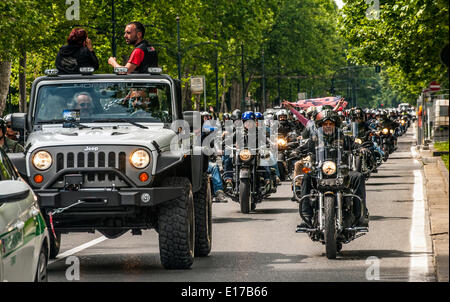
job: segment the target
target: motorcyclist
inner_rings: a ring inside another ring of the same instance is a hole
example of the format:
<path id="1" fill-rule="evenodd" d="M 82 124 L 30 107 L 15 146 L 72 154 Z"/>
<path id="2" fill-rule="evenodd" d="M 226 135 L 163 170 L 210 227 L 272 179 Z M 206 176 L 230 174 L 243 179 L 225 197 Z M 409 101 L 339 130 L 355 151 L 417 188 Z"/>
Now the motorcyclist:
<path id="1" fill-rule="evenodd" d="M 356 213 L 361 213 L 361 209 L 359 207 L 359 202 L 355 203 L 355 215 L 358 226 L 368 226 L 369 215 L 366 205 L 365 177 L 360 173 L 355 171 L 349 171 L 350 185 L 353 193 L 361 198 L 363 202 L 363 214 L 359 215 Z M 337 132 L 340 131 L 339 126 L 340 121 L 336 112 L 327 109 L 317 114 L 315 123 L 318 128 L 322 126 L 323 130 L 324 140 L 335 140 Z M 305 219 L 299 227 L 311 228 L 312 224 L 312 220 L 313 210 L 308 199 L 302 203 L 301 213 Z M 304 153 L 305 151 L 314 156 L 315 152 L 315 141 L 317 141 L 317 136 L 314 136 L 305 144 L 299 147 L 299 153 Z M 302 184 L 301 191 L 301 195 L 304 196 L 310 194 L 313 180 L 310 174 L 305 174 Z M 345 136 L 341 133 L 338 135 L 343 138 L 344 149 L 351 150 L 361 147 L 357 144 L 356 145 L 350 136 Z M 366 149 L 362 148 L 362 152 L 371 152 Z"/>
<path id="2" fill-rule="evenodd" d="M 207 172 L 211 177 L 212 187 L 212 193 L 214 197 L 214 201 L 217 202 L 225 203 L 228 201 L 224 193 L 223 188 L 222 180 L 219 167 L 216 161 L 216 155 L 209 156 Z M 215 130 L 215 127 L 207 124 L 206 121 L 210 120 L 211 115 L 207 112 L 200 112 L 201 117 L 202 139 L 211 132 Z"/>
<path id="3" fill-rule="evenodd" d="M 17 153 L 24 152 L 24 149 L 22 145 L 21 145 L 16 141 L 10 139 L 6 136 L 7 130 L 6 123 L 1 117 L 0 120 L 0 148 L 1 148 L 7 153 Z"/>
<path id="4" fill-rule="evenodd" d="M 355 131 L 356 137 L 365 138 L 366 138 L 367 132 L 371 131 L 369 126 L 366 122 L 365 114 L 361 108 L 358 107 L 353 109 L 350 112 L 350 116 L 351 120 L 356 128 Z"/>
<path id="5" fill-rule="evenodd" d="M 8 114 L 2 119 L 5 121 L 6 125 L 6 137 L 12 140 L 17 141 L 19 140 L 20 133 L 17 131 L 13 130 L 11 126 L 12 122 L 12 114 Z"/>
<path id="6" fill-rule="evenodd" d="M 281 109 L 276 113 L 278 124 L 278 134 L 283 136 L 286 137 L 289 132 L 293 130 L 294 130 L 295 126 L 288 120 L 288 114 L 287 110 L 283 109 Z"/>
<path id="7" fill-rule="evenodd" d="M 237 145 L 243 142 L 237 142 L 237 132 L 241 131 L 242 136 L 244 139 L 244 145 L 248 145 L 249 142 L 254 142 L 258 143 L 257 137 L 251 137 L 250 134 L 257 135 L 257 131 L 249 131 L 256 126 L 255 120 L 256 120 L 255 114 L 251 111 L 247 111 L 242 114 L 242 120 L 244 127 L 235 129 L 233 136 L 233 142 Z M 232 182 L 233 170 L 232 161 L 230 157 L 224 164 L 224 182 L 225 180 L 227 190 L 232 189 Z M 270 190 L 270 166 L 264 167 L 266 171 L 264 174 L 265 186 L 265 190 L 268 191 Z M 247 121 L 251 121 L 247 123 Z"/>

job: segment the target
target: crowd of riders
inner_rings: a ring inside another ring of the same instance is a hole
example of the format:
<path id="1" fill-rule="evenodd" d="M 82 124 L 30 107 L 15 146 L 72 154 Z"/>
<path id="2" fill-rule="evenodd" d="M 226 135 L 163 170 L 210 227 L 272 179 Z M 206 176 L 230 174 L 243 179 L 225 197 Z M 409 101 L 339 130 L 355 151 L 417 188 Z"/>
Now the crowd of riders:
<path id="1" fill-rule="evenodd" d="M 337 131 L 341 133 L 348 148 L 357 149 L 364 155 L 365 162 L 351 165 L 350 181 L 353 192 L 361 198 L 364 206 L 358 219 L 358 226 L 368 226 L 369 215 L 366 205 L 365 183 L 372 173 L 378 173 L 378 168 L 397 148 L 397 138 L 405 133 L 415 119 L 414 110 L 406 108 L 381 108 L 373 109 L 356 107 L 343 109 L 340 102 L 334 107 L 328 105 L 303 108 L 297 108 L 288 102 L 283 102 L 282 106 L 268 109 L 264 112 L 247 111 L 241 112 L 238 108 L 231 113 L 225 113 L 218 115 L 211 112 L 201 112 L 202 121 L 213 120 L 220 120 L 223 132 L 226 133 L 225 125 L 226 121 L 254 121 L 256 125 L 263 123 L 268 129 L 272 121 L 276 121 L 278 135 L 276 141 L 266 143 L 278 144 L 279 151 L 287 154 L 279 164 L 275 158 L 271 165 L 263 167 L 267 172 L 261 174 L 265 184 L 262 190 L 271 191 L 270 172 L 274 174 L 276 185 L 283 181 L 291 180 L 303 173 L 305 159 L 298 150 L 308 148 L 304 145 L 305 141 L 317 135 L 317 128 L 330 129 L 331 133 Z M 211 177 L 215 202 L 228 202 L 229 192 L 233 189 L 233 178 L 235 167 L 233 160 L 233 154 L 224 153 L 220 156 L 211 156 L 208 171 Z M 297 190 L 301 195 L 307 195 L 311 189 L 311 180 L 306 174 L 301 181 L 297 181 L 292 184 L 293 192 Z M 299 210 L 303 219 L 302 226 L 310 226 L 312 213 L 307 203 L 303 203 Z M 243 127 L 244 134 L 249 130 Z M 237 133 L 233 133 L 234 141 Z M 296 200 L 294 195 L 292 201 Z"/>

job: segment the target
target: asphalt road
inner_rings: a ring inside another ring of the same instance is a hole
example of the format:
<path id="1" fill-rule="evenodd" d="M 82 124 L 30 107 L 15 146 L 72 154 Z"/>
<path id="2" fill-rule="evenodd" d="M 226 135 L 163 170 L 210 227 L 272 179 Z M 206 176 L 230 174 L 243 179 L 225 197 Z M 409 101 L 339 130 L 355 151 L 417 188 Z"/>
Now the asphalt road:
<path id="1" fill-rule="evenodd" d="M 344 246 L 342 251 L 335 260 L 328 260 L 325 256 L 325 247 L 319 243 L 311 241 L 307 235 L 295 233 L 296 226 L 301 222 L 297 203 L 290 201 L 291 191 L 289 182 L 283 183 L 276 194 L 259 204 L 254 213 L 246 215 L 240 213 L 238 204 L 231 201 L 225 204 L 213 204 L 213 250 L 207 258 L 196 258 L 191 270 L 165 270 L 160 263 L 157 233 L 152 230 L 146 231 L 140 236 L 133 236 L 129 233 L 113 240 L 103 238 L 101 234 L 73 234 L 63 235 L 60 257 L 49 264 L 49 281 L 136 281 L 167 282 L 178 281 L 255 282 L 346 281 L 367 282 L 388 281 L 434 281 L 428 217 L 422 198 L 421 165 L 412 157 L 413 128 L 399 140 L 399 148 L 367 183 L 368 204 L 370 215 L 370 233 Z M 88 247 L 82 245 L 89 242 Z"/>

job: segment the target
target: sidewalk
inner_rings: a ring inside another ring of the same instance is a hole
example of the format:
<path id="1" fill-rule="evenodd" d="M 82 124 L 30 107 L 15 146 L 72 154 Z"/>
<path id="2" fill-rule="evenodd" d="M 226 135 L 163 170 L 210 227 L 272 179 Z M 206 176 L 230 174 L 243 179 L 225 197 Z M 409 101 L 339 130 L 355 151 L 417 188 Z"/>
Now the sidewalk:
<path id="1" fill-rule="evenodd" d="M 431 233 L 434 257 L 434 264 L 436 272 L 437 282 L 449 282 L 449 172 L 446 168 L 440 156 L 433 156 L 434 149 L 430 146 L 430 150 L 418 150 L 422 161 L 424 165 L 424 172 L 426 183 L 426 197 L 430 215 Z"/>

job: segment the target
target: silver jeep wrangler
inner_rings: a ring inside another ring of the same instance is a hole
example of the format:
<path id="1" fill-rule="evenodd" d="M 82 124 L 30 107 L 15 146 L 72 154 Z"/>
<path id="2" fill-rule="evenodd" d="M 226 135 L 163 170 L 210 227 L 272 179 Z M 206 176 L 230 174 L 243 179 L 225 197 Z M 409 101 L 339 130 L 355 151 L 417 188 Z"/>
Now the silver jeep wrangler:
<path id="1" fill-rule="evenodd" d="M 158 73 L 124 75 L 114 74 L 88 74 L 73 75 L 49 75 L 38 78 L 33 82 L 28 113 L 15 113 L 12 118 L 13 128 L 25 130 L 25 154 L 12 154 L 11 158 L 21 174 L 33 188 L 52 235 L 50 257 L 55 258 L 59 251 L 62 233 L 99 231 L 109 238 L 116 238 L 131 229 L 132 235 L 141 235 L 141 230 L 153 228 L 159 233 L 160 259 L 166 269 L 185 269 L 191 266 L 195 256 L 206 256 L 210 253 L 212 228 L 211 217 L 211 195 L 210 182 L 207 175 L 207 157 L 202 154 L 195 155 L 192 148 L 182 151 L 171 150 L 170 145 L 178 130 L 171 130 L 171 121 L 186 119 L 192 128 L 194 112 L 182 112 L 180 81 Z"/>

